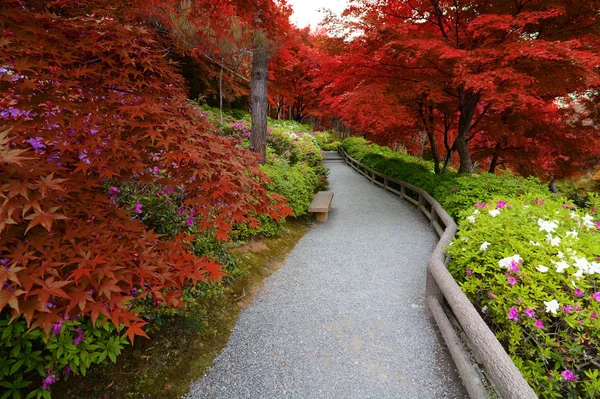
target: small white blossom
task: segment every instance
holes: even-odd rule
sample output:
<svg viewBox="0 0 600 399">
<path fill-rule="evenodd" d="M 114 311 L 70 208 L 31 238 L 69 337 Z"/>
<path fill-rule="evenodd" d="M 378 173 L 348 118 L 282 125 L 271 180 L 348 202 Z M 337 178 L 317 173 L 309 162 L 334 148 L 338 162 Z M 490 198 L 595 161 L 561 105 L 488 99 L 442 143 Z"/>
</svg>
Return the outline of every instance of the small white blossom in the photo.
<svg viewBox="0 0 600 399">
<path fill-rule="evenodd" d="M 590 265 L 588 272 L 590 274 L 600 274 L 600 263 L 596 262 L 591 262 Z"/>
<path fill-rule="evenodd" d="M 468 216 L 467 219 L 470 223 L 475 223 L 476 219 L 475 217 L 471 215 L 472 216 Z"/>
<path fill-rule="evenodd" d="M 550 312 L 556 315 L 556 313 L 560 306 L 559 302 L 555 299 L 552 300 L 548 302 L 544 301 L 545 306 L 546 304 L 546 311 L 547 313 Z"/>
<path fill-rule="evenodd" d="M 548 267 L 541 265 L 540 265 L 536 267 L 537 270 L 543 273 L 545 273 L 549 271 Z"/>
<path fill-rule="evenodd" d="M 551 236 L 553 235 L 549 233 L 546 237 L 548 243 L 549 243 L 553 246 L 557 246 L 560 244 L 561 240 L 561 238 L 557 236 L 555 237 Z"/>
<path fill-rule="evenodd" d="M 576 238 L 578 237 L 578 233 L 574 227 L 572 230 L 573 231 L 570 231 L 566 233 L 566 237 L 571 237 Z"/>
<path fill-rule="evenodd" d="M 564 259 L 564 253 L 559 251 L 557 254 L 557 257 L 560 259 Z"/>
<path fill-rule="evenodd" d="M 490 244 L 489 242 L 485 241 L 485 243 L 484 241 L 480 247 L 480 251 L 486 251 L 488 248 Z"/>
<path fill-rule="evenodd" d="M 538 221 L 539 231 L 545 231 L 549 233 L 553 233 L 556 229 L 558 227 L 558 223 L 555 221 L 544 221 L 546 220 L 540 218 Z"/>
<path fill-rule="evenodd" d="M 570 266 L 569 265 L 565 260 L 556 263 L 556 271 L 557 273 L 561 273 Z"/>
<path fill-rule="evenodd" d="M 581 269 L 580 269 L 575 273 L 572 275 L 578 279 L 579 280 L 582 276 L 583 278 L 584 271 Z"/>
<path fill-rule="evenodd" d="M 494 217 L 498 216 L 500 214 L 500 210 L 496 209 L 492 210 L 490 210 L 488 211 L 491 216 Z"/>
<path fill-rule="evenodd" d="M 475 215 L 481 214 L 480 213 L 479 209 L 475 209 L 473 213 Z"/>
<path fill-rule="evenodd" d="M 482 307 L 481 312 L 485 314 L 486 312 L 487 314 L 488 309 L 487 305 L 486 305 Z"/>
<path fill-rule="evenodd" d="M 593 228 L 594 227 L 593 218 L 592 216 L 586 213 L 584 217 L 582 219 L 583 224 L 587 227 L 589 228 Z"/>
<path fill-rule="evenodd" d="M 529 243 L 533 246 L 539 246 L 537 247 L 541 246 L 541 244 L 532 240 L 530 240 Z"/>
<path fill-rule="evenodd" d="M 465 236 L 461 238 L 461 241 L 465 242 L 469 242 L 470 238 L 469 240 L 469 237 Z"/>
</svg>

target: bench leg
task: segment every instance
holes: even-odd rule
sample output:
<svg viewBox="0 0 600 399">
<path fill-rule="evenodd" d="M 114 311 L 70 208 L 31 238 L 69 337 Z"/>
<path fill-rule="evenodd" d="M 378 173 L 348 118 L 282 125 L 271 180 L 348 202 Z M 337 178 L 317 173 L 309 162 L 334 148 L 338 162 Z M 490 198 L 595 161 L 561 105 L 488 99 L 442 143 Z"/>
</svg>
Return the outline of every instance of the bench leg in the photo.
<svg viewBox="0 0 600 399">
<path fill-rule="evenodd" d="M 321 222 L 326 222 L 328 219 L 328 212 L 321 212 L 319 213 L 315 213 L 316 217 L 316 221 Z"/>
</svg>

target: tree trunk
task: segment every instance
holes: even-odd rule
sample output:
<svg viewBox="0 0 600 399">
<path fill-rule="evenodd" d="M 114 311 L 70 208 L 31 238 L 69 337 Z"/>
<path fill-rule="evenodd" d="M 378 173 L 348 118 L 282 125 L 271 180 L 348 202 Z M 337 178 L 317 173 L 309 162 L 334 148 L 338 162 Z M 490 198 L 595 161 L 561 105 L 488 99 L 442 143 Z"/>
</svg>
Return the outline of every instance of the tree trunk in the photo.
<svg viewBox="0 0 600 399">
<path fill-rule="evenodd" d="M 473 165 L 467 145 L 467 136 L 471 128 L 474 112 L 479 100 L 479 94 L 475 94 L 470 91 L 466 93 L 461 90 L 460 95 L 459 111 L 460 111 L 458 130 L 458 135 L 454 143 L 460 158 L 459 173 L 472 173 L 473 169 Z"/>
<path fill-rule="evenodd" d="M 260 163 L 264 164 L 266 160 L 267 113 L 267 107 L 268 101 L 267 97 L 268 75 L 268 42 L 263 32 L 259 31 L 255 35 L 252 62 L 251 91 L 251 117 L 252 121 L 251 150 L 261 156 Z"/>
<path fill-rule="evenodd" d="M 495 170 L 498 165 L 499 153 L 500 153 L 501 143 L 502 142 L 498 141 L 495 147 L 492 159 L 488 173 L 495 173 Z"/>
<path fill-rule="evenodd" d="M 555 193 L 553 194 L 558 194 L 559 192 L 558 187 L 557 189 L 556 184 L 558 180 L 555 178 L 553 178 L 549 184 L 549 188 L 550 192 Z"/>
<path fill-rule="evenodd" d="M 223 68 L 222 65 L 220 70 L 219 85 L 219 98 L 220 116 L 220 120 L 221 126 L 223 123 Z M 223 64 L 223 59 L 222 62 Z"/>
</svg>

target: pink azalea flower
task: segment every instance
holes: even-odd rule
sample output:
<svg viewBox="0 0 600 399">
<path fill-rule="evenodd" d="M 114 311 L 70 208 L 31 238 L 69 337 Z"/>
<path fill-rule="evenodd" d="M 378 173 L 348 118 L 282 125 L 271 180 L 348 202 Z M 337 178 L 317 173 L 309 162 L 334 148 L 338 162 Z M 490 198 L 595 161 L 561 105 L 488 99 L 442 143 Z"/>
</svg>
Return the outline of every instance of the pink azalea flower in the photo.
<svg viewBox="0 0 600 399">
<path fill-rule="evenodd" d="M 571 305 L 566 305 L 562 307 L 562 310 L 565 311 L 565 312 L 570 314 L 571 313 L 573 309 Z"/>
<path fill-rule="evenodd" d="M 142 207 L 143 207 L 141 203 L 140 204 L 139 202 L 134 205 L 133 209 L 136 213 L 140 214 L 144 211 L 142 211 Z"/>
<path fill-rule="evenodd" d="M 54 384 L 56 381 L 56 376 L 54 375 L 50 375 L 46 377 L 43 382 L 42 389 L 47 390 L 49 389 L 50 385 Z"/>
<path fill-rule="evenodd" d="M 508 280 L 508 284 L 512 286 L 516 285 L 517 279 L 513 277 L 508 277 L 507 280 Z"/>
<path fill-rule="evenodd" d="M 510 271 L 514 273 L 517 273 L 521 270 L 515 261 L 512 261 L 510 267 Z"/>
<path fill-rule="evenodd" d="M 191 217 L 189 217 L 186 219 L 186 223 L 188 227 L 189 226 L 193 225 L 194 221 L 195 220 Z"/>
<path fill-rule="evenodd" d="M 501 200 L 500 202 L 499 200 L 496 206 L 496 209 L 500 209 L 507 208 L 508 206 L 506 202 Z"/>
<path fill-rule="evenodd" d="M 479 208 L 484 209 L 488 206 L 485 203 L 477 202 L 475 205 L 476 208 Z"/>
<path fill-rule="evenodd" d="M 583 291 L 578 288 L 577 287 L 574 291 L 577 296 L 579 297 L 583 297 L 584 294 Z"/>
<path fill-rule="evenodd" d="M 600 292 L 596 292 L 592 294 L 592 298 L 599 302 L 600 302 Z"/>
<path fill-rule="evenodd" d="M 593 313 L 590 317 L 593 319 L 597 319 L 598 317 L 597 313 Z"/>
<path fill-rule="evenodd" d="M 567 369 L 568 370 L 563 371 L 561 374 L 565 380 L 565 381 L 569 381 L 578 380 L 579 378 L 578 376 L 574 375 L 571 371 Z"/>
<path fill-rule="evenodd" d="M 530 318 L 534 318 L 535 314 L 535 311 L 532 309 L 527 309 L 522 312 L 524 313 Z"/>
<path fill-rule="evenodd" d="M 539 319 L 535 322 L 535 326 L 541 329 L 545 328 L 544 327 L 543 323 L 541 319 Z"/>
<path fill-rule="evenodd" d="M 470 277 L 472 275 L 472 271 L 468 268 L 466 270 L 466 275 Z"/>
<path fill-rule="evenodd" d="M 512 307 L 510 309 L 509 307 L 509 312 L 508 319 L 511 319 L 515 321 L 516 322 L 518 322 L 518 311 L 516 308 Z"/>
<path fill-rule="evenodd" d="M 113 196 L 119 194 L 121 192 L 117 187 L 111 186 L 108 191 L 109 195 Z"/>
</svg>

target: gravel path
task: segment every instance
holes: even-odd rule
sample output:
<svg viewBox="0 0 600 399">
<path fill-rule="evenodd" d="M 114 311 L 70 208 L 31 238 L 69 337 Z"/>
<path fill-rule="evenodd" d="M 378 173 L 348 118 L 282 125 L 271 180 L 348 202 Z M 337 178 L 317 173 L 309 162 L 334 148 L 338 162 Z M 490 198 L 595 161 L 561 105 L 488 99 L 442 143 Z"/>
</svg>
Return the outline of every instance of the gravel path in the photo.
<svg viewBox="0 0 600 399">
<path fill-rule="evenodd" d="M 373 185 L 343 163 L 328 163 L 331 170 L 330 188 L 335 194 L 328 222 L 316 226 L 301 239 L 282 268 L 265 281 L 264 292 L 239 318 L 226 348 L 217 358 L 213 367 L 205 377 L 193 384 L 186 398 L 408 398 L 462 398 L 466 395 L 441 338 L 425 314 L 424 301 L 426 261 L 437 240 L 424 219 L 409 203 Z"/>
</svg>

